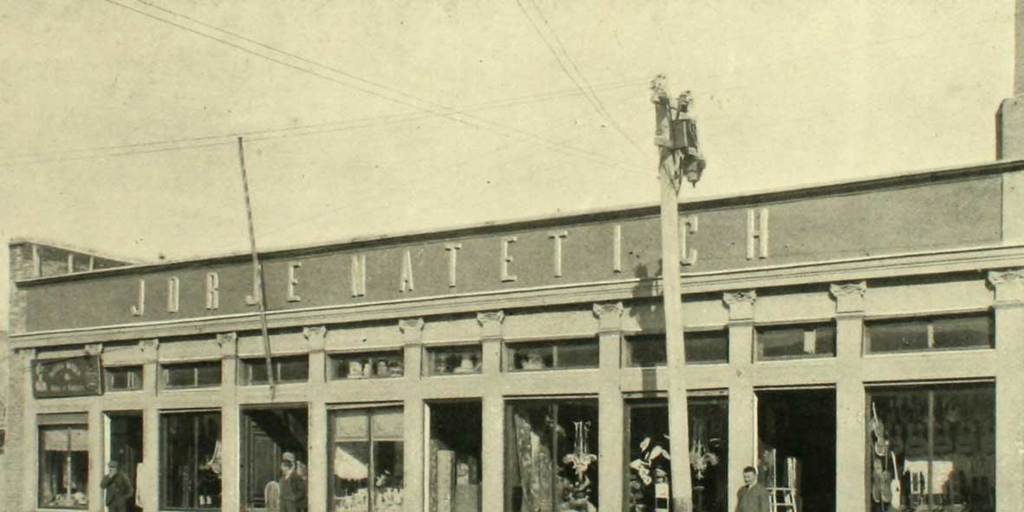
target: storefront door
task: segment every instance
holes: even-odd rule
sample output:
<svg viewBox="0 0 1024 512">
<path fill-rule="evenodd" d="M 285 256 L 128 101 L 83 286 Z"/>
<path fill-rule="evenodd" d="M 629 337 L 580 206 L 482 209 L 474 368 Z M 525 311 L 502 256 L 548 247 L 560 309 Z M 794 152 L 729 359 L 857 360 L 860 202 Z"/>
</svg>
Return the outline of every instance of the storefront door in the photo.
<svg viewBox="0 0 1024 512">
<path fill-rule="evenodd" d="M 138 469 L 143 461 L 143 423 L 141 411 L 130 411 L 126 412 L 108 413 L 106 419 L 105 451 L 108 463 L 112 461 L 118 464 L 119 471 L 126 475 L 132 484 L 134 489 L 138 490 Z M 139 510 L 134 495 L 128 502 L 128 510 Z"/>
<path fill-rule="evenodd" d="M 791 390 L 766 390 L 757 392 L 758 446 L 758 465 L 759 481 L 767 487 L 777 504 L 794 504 L 799 511 L 835 511 L 836 467 L 836 405 L 834 389 L 795 389 Z M 779 506 L 775 510 L 795 510 Z"/>
</svg>

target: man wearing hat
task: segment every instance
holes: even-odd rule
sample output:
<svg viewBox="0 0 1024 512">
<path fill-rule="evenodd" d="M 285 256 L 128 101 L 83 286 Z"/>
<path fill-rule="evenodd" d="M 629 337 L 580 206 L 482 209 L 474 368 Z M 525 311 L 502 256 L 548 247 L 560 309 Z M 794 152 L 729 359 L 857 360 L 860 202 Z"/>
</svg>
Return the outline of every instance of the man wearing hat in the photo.
<svg viewBox="0 0 1024 512">
<path fill-rule="evenodd" d="M 305 512 L 306 508 L 306 483 L 304 478 L 297 470 L 297 462 L 294 454 L 290 452 L 285 452 L 282 456 L 281 468 L 282 472 L 282 476 L 280 482 L 280 504 L 279 508 L 280 512 Z"/>
<path fill-rule="evenodd" d="M 119 470 L 119 465 L 117 461 L 111 460 L 108 464 L 108 472 L 101 481 L 100 485 L 106 492 L 105 502 L 109 512 L 129 512 L 129 504 L 134 495 L 134 489 L 129 477 Z"/>
</svg>

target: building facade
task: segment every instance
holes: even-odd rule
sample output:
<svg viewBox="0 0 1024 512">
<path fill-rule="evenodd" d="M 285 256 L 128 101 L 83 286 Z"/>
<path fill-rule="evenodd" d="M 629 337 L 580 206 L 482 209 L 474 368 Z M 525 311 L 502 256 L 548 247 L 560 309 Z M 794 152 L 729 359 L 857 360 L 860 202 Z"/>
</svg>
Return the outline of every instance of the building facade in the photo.
<svg viewBox="0 0 1024 512">
<path fill-rule="evenodd" d="M 1001 162 L 686 204 L 680 209 L 686 366 L 666 368 L 661 299 L 657 208 L 635 208 L 266 252 L 263 256 L 273 383 L 270 387 L 248 254 L 153 264 L 126 264 L 29 241 L 12 242 L 11 374 L 8 454 L 14 454 L 7 503 L 19 510 L 105 510 L 101 483 L 108 460 L 117 460 L 136 485 L 135 504 L 145 510 L 269 510 L 295 495 L 281 479 L 281 460 L 293 460 L 309 511 L 666 510 L 668 455 L 690 458 L 696 511 L 733 511 L 744 466 L 755 466 L 777 502 L 801 510 L 973 510 L 1015 510 L 1024 499 L 1024 429 L 1019 419 L 1024 399 L 1024 161 Z M 667 372 L 686 372 L 690 437 L 686 449 L 668 438 Z"/>
</svg>

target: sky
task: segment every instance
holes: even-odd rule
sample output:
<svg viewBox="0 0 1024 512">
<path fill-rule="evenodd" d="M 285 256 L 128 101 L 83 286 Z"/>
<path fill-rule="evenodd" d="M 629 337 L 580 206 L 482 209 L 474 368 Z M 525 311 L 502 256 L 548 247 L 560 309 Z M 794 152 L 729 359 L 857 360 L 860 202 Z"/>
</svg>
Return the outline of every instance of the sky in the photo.
<svg viewBox="0 0 1024 512">
<path fill-rule="evenodd" d="M 682 201 L 995 160 L 995 109 L 1013 90 L 1014 0 L 781 0 L 765 1 L 570 0 L 220 1 L 168 0 L 0 1 L 0 239 L 25 238 L 51 240 L 142 260 L 213 255 L 249 249 L 236 136 L 243 136 L 259 247 L 264 249 L 658 202 L 658 191 L 649 80 L 658 73 L 667 74 L 670 94 L 691 90 L 708 167 L 698 188 L 683 190 Z M 7 319 L 8 253 L 0 250 L 0 315 Z"/>
</svg>

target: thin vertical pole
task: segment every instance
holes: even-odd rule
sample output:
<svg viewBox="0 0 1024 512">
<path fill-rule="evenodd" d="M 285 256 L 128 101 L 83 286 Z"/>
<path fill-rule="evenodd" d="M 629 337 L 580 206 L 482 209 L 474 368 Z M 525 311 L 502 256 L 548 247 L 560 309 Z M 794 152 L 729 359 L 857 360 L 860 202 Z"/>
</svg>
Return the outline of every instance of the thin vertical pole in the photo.
<svg viewBox="0 0 1024 512">
<path fill-rule="evenodd" d="M 689 434 L 687 388 L 685 376 L 684 327 L 682 303 L 678 197 L 680 183 L 679 170 L 671 149 L 659 145 L 660 218 L 662 259 L 661 274 L 666 344 L 669 425 L 669 434 L 671 445 L 671 483 L 672 511 L 677 512 L 690 512 L 692 508 L 692 486 L 689 459 Z M 671 106 L 661 88 L 655 90 L 656 142 L 661 138 L 671 139 Z"/>
<path fill-rule="evenodd" d="M 271 347 L 266 316 L 265 292 L 262 267 L 259 260 L 256 244 L 254 225 L 246 167 L 244 154 L 243 137 L 238 137 L 238 149 L 245 203 L 251 252 L 254 289 L 258 295 L 255 299 L 258 310 L 264 349 L 265 368 L 272 398 L 275 392 L 275 382 L 272 368 Z"/>
</svg>

